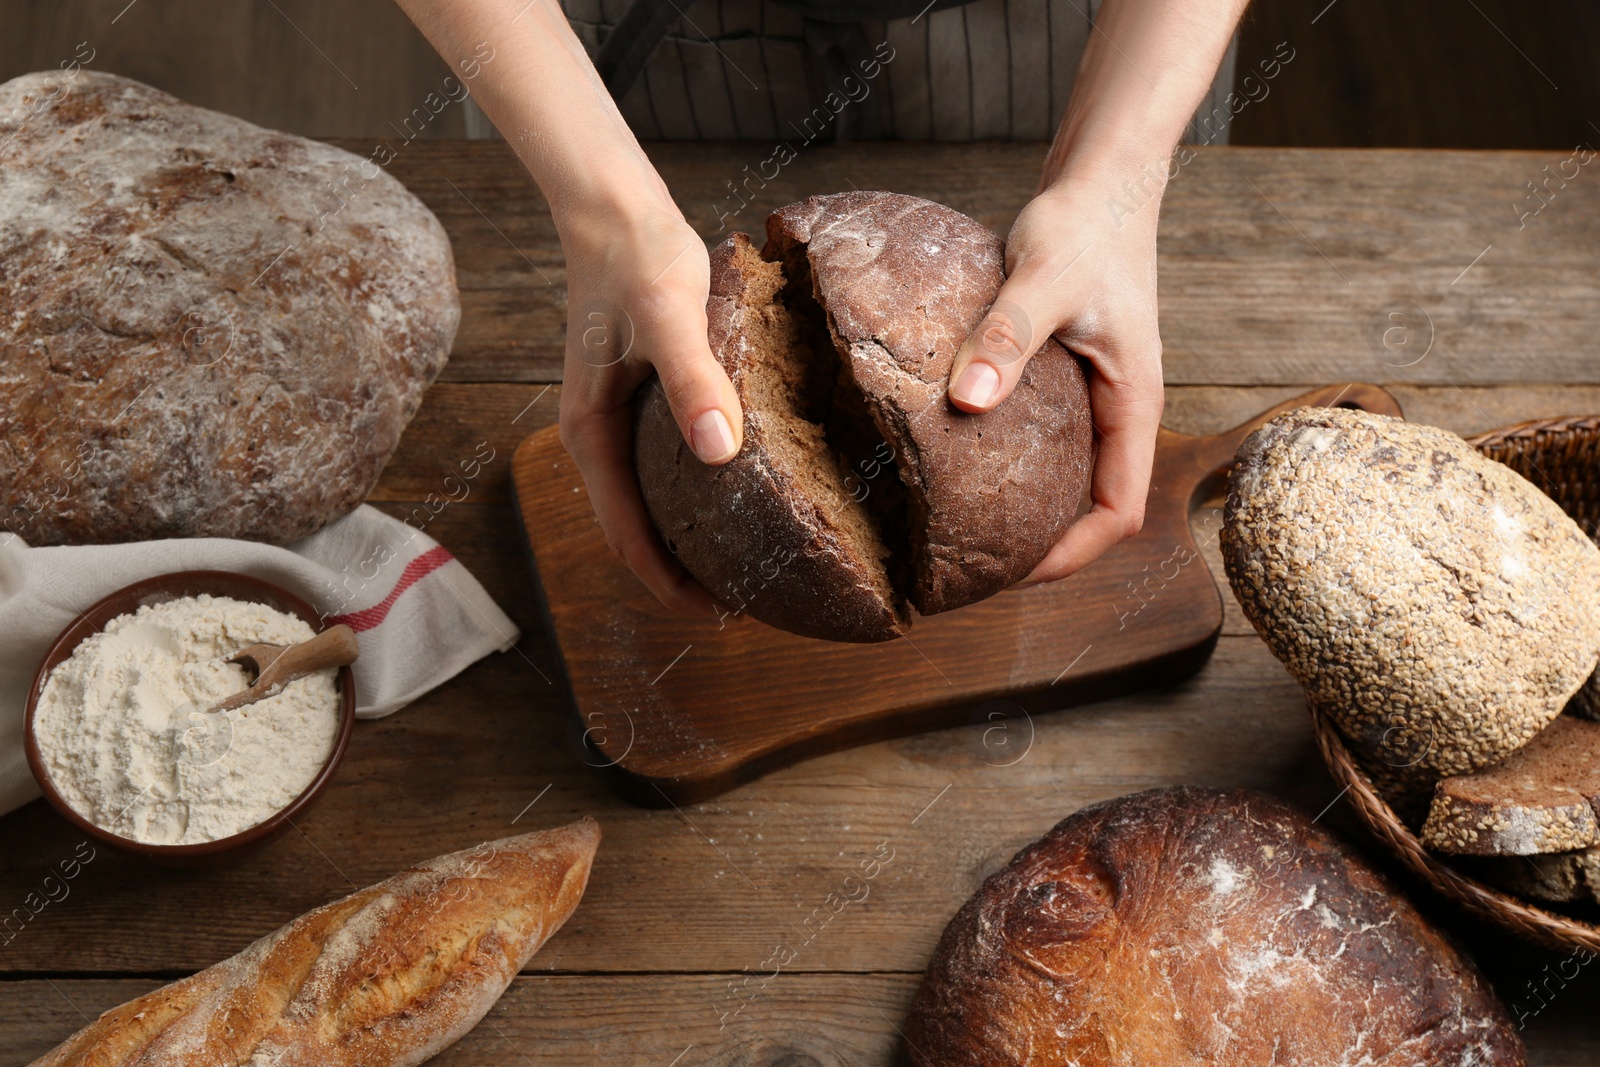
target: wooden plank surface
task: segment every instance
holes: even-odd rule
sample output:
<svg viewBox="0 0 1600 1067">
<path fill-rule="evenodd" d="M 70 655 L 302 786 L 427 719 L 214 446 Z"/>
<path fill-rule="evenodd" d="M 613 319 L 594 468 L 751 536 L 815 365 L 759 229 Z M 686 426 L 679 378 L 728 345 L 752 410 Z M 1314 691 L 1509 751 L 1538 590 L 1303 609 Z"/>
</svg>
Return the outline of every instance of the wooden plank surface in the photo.
<svg viewBox="0 0 1600 1067">
<path fill-rule="evenodd" d="M 153 870 L 105 851 L 95 857 L 62 903 L 48 907 L 0 952 L 3 973 L 79 972 L 172 973 L 205 967 L 312 907 L 440 852 L 593 813 L 606 833 L 583 908 L 530 965 L 537 971 L 735 971 L 758 964 L 882 841 L 895 853 L 854 920 L 806 946 L 794 970 L 919 970 L 946 920 L 981 881 L 1028 841 L 1083 804 L 1171 782 L 1248 785 L 1288 796 L 1316 812 L 1338 792 L 1317 762 L 1298 689 L 1255 638 L 1228 638 L 1199 677 L 1170 689 L 1019 721 L 997 735 L 989 723 L 914 737 L 812 760 L 706 803 L 650 812 L 621 802 L 565 749 L 565 716 L 532 666 L 513 652 L 476 666 L 441 692 L 379 723 L 360 723 L 335 785 L 298 828 L 237 863 L 201 872 Z M 54 814 L 37 802 L 0 823 L 6 854 L 0 894 L 19 900 L 77 841 Z M 528 648 L 530 659 L 548 674 L 542 654 Z"/>
<path fill-rule="evenodd" d="M 1161 321 L 1167 381 L 1178 384 L 1319 384 L 1339 380 L 1467 385 L 1514 383 L 1600 383 L 1593 323 L 1600 318 L 1600 183 L 1582 176 L 1565 184 L 1538 214 L 1520 220 L 1520 211 L 1539 207 L 1526 188 L 1566 156 L 1531 152 L 1478 153 L 1393 150 L 1207 148 L 1181 169 L 1167 192 L 1160 235 Z M 466 315 L 447 379 L 545 381 L 558 378 L 564 335 L 564 267 L 545 203 L 503 143 L 416 143 L 389 168 L 438 214 L 455 243 Z M 738 228 L 761 234 L 767 211 L 805 196 L 861 188 L 885 188 L 941 200 L 1004 234 L 1036 185 L 1043 146 L 1030 144 L 825 146 L 808 149 L 740 209 L 723 184 L 763 157 L 749 145 L 651 145 L 648 149 L 690 221 L 710 241 Z M 371 150 L 360 142 L 340 142 L 360 153 Z"/>
<path fill-rule="evenodd" d="M 1444 148 L 1567 148 L 1595 136 L 1588 124 L 1600 111 L 1600 79 L 1593 78 L 1594 56 L 1600 44 L 1600 7 L 1587 0 L 1548 0 L 1532 5 L 1512 0 L 1472 0 L 1471 8 L 1451 0 L 1414 0 L 1400 5 L 1384 0 L 1344 0 L 1332 6 L 1288 0 L 1255 0 L 1240 26 L 1239 73 L 1250 70 L 1283 42 L 1292 42 L 1296 56 L 1270 85 L 1266 96 L 1243 109 L 1228 129 L 1232 144 L 1281 145 L 1384 145 Z"/>
<path fill-rule="evenodd" d="M 0 951 L 0 1067 L 23 1063 L 82 1023 L 62 992 L 88 1014 L 229 955 L 299 913 L 414 862 L 477 841 L 594 813 L 606 830 L 589 897 L 507 997 L 443 1064 L 533 1062 L 699 1064 L 894 1063 L 903 1008 L 945 922 L 986 873 L 1076 806 L 1129 791 L 1176 782 L 1247 785 L 1279 793 L 1346 832 L 1353 828 L 1314 752 L 1299 691 L 1225 598 L 1224 634 L 1209 665 L 1191 681 L 1100 705 L 1033 716 L 998 738 L 987 723 L 866 746 L 792 767 L 707 804 L 647 812 L 621 803 L 567 751 L 552 650 L 538 626 L 530 576 L 517 544 L 507 492 L 510 453 L 526 433 L 552 423 L 559 403 L 558 362 L 523 361 L 538 349 L 559 352 L 559 319 L 541 336 L 538 315 L 490 323 L 491 309 L 526 309 L 532 270 L 514 249 L 489 254 L 495 230 L 449 187 L 448 178 L 486 209 L 528 192 L 514 170 L 457 148 L 407 177 L 439 208 L 456 238 L 464 284 L 481 286 L 469 306 L 452 380 L 433 389 L 373 496 L 385 510 L 417 521 L 460 556 L 525 631 L 516 651 L 490 658 L 392 718 L 359 724 L 345 765 L 327 797 L 294 832 L 236 864 L 203 871 L 160 871 L 102 852 L 82 871 L 67 899 L 49 905 Z M 1469 433 L 1530 417 L 1600 411 L 1600 375 L 1524 357 L 1516 347 L 1473 355 L 1508 384 L 1417 383 L 1361 365 L 1361 376 L 1389 385 L 1413 418 Z M 1266 383 L 1175 344 L 1169 331 L 1168 425 L 1185 433 L 1215 432 L 1314 384 L 1327 365 L 1303 358 Z M 1473 224 L 1457 213 L 1473 181 L 1509 179 L 1525 157 L 1394 154 L 1384 166 L 1409 171 L 1408 188 L 1445 183 L 1437 200 L 1375 201 L 1344 225 L 1424 237 L 1433 211 L 1441 234 Z M 867 898 L 835 917 L 734 1027 L 717 1028 L 727 982 L 757 967 L 879 842 L 896 851 Z M 78 842 L 65 822 L 38 803 L 0 819 L 0 909 L 18 905 Z M 1600 1054 L 1588 1017 L 1597 982 L 1587 971 L 1527 1023 L 1533 1064 L 1592 1063 Z M 1271 364 L 1275 346 L 1250 333 L 1270 309 L 1251 283 L 1209 310 L 1174 289 L 1182 272 L 1163 267 L 1168 330 L 1196 330 L 1176 309 L 1234 331 L 1233 362 Z M 1508 244 L 1504 282 L 1548 251 L 1563 268 L 1567 320 L 1519 322 L 1527 353 L 1574 334 L 1596 273 L 1551 225 L 1546 246 Z M 1004 212 L 1000 193 L 983 189 L 977 160 L 957 153 L 936 175 L 910 151 L 865 174 L 935 193 L 944 177 L 949 199 Z M 1553 960 L 1443 912 L 1513 1004 Z M 1313 154 L 1214 153 L 1185 170 L 1241 159 L 1228 179 L 1311 165 Z M 1291 314 L 1261 325 L 1292 332 L 1286 351 L 1341 353 L 1322 321 Z M 1370 267 L 1399 280 L 1445 261 L 1372 238 Z M 487 446 L 495 452 L 463 502 L 433 503 L 460 461 Z M 1270 235 L 1229 230 L 1207 254 L 1263 255 Z M 1298 193 L 1281 198 L 1256 182 L 1320 244 L 1289 204 L 1329 211 Z M 1166 226 L 1181 234 L 1193 209 L 1173 199 Z M 538 228 L 531 199 L 525 217 L 506 216 L 522 237 Z M 1023 162 L 999 155 L 993 174 L 1021 178 Z M 1498 311 L 1481 325 L 1491 339 L 1512 328 Z M 560 267 L 552 240 L 527 246 Z M 708 201 L 717 184 L 702 172 L 700 191 Z"/>
<path fill-rule="evenodd" d="M 512 1065 L 624 1064 L 651 1067 L 904 1067 L 909 1063 L 900 1024 L 920 981 L 912 974 L 781 974 L 750 996 L 742 1011 L 729 1017 L 729 975 L 520 976 L 482 1023 L 453 1047 L 429 1062 L 430 1067 L 508 1067 Z M 145 979 L 56 979 L 9 982 L 7 1012 L 22 1021 L 11 1032 L 2 1062 L 19 1065 L 44 1052 L 94 1014 L 147 991 L 160 983 Z M 1594 1042 L 1586 1036 L 1600 982 L 1592 967 L 1547 999 L 1547 1008 L 1528 1017 L 1522 1034 L 1529 1045 L 1528 1067 L 1593 1067 Z"/>
</svg>

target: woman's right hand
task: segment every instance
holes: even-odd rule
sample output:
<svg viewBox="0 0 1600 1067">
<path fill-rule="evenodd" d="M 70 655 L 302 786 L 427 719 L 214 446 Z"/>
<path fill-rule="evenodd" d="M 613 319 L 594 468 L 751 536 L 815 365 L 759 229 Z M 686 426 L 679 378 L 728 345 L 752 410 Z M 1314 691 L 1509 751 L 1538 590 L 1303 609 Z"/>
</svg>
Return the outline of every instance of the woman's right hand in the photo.
<svg viewBox="0 0 1600 1067">
<path fill-rule="evenodd" d="M 560 423 L 562 441 L 578 465 L 608 544 L 669 609 L 710 616 L 717 610 L 713 599 L 678 565 L 653 528 L 641 497 L 633 457 L 632 397 L 652 372 L 658 373 L 684 437 L 703 462 L 722 463 L 736 455 L 742 440 L 742 413 L 732 385 L 710 351 L 707 335 L 708 257 L 704 243 L 688 223 L 623 119 L 556 0 L 400 0 L 401 5 L 470 87 L 471 94 L 513 146 L 545 196 L 557 226 L 567 264 L 567 341 Z"/>
<path fill-rule="evenodd" d="M 560 437 L 579 468 L 608 545 L 669 609 L 688 614 L 714 615 L 716 603 L 665 548 L 646 511 L 637 479 L 633 449 L 633 397 L 652 371 L 658 375 L 683 437 L 701 463 L 722 464 L 735 456 L 742 442 L 742 413 L 733 385 L 709 349 L 706 310 L 710 271 L 705 244 L 670 200 L 653 195 L 641 197 L 648 205 L 558 219 L 567 266 L 567 337 L 560 417 Z"/>
</svg>

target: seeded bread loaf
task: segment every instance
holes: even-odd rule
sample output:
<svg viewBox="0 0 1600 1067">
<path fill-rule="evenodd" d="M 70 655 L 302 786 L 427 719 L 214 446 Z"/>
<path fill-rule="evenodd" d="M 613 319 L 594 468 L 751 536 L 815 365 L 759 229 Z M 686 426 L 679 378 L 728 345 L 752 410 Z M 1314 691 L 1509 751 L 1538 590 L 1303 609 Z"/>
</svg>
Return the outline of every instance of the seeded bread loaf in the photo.
<svg viewBox="0 0 1600 1067">
<path fill-rule="evenodd" d="M 276 1067 L 415 1067 L 461 1038 L 490 1010 L 520 969 L 574 911 L 584 891 L 600 833 L 594 819 L 584 819 L 559 829 L 512 837 L 435 859 L 300 917 L 221 963 L 106 1012 L 30 1067 L 214 1067 L 225 1063 Z"/>
<path fill-rule="evenodd" d="M 1360 752 L 1421 784 L 1493 764 L 1517 748 L 1553 720 L 1594 670 L 1600 655 L 1600 550 L 1552 500 L 1510 469 L 1486 458 L 1446 431 L 1358 411 L 1307 407 L 1278 417 L 1244 440 L 1230 477 L 1221 544 L 1230 584 L 1258 633 Z"/>
<path fill-rule="evenodd" d="M 0 526 L 36 544 L 104 543 L 169 537 L 222 536 L 285 544 L 356 508 L 368 493 L 448 355 L 460 316 L 449 240 L 429 210 L 372 160 L 192 106 L 125 77 L 81 71 L 22 76 L 0 86 Z"/>
<path fill-rule="evenodd" d="M 946 383 L 955 353 L 991 305 L 1003 279 L 1003 242 L 975 221 L 938 204 L 890 192 L 852 192 L 792 204 L 769 217 L 766 246 L 758 253 L 742 233 L 713 251 L 709 319 L 711 346 L 745 406 L 744 449 L 725 467 L 707 468 L 683 445 L 659 381 L 648 382 L 639 399 L 635 443 L 641 488 L 655 526 L 692 575 L 729 608 L 805 636 L 850 641 L 885 641 L 906 632 L 912 607 L 925 616 L 985 599 L 1026 576 L 1070 525 L 1088 480 L 1092 434 L 1084 373 L 1078 361 L 1051 339 L 1028 365 L 1013 396 L 989 414 L 964 414 L 946 400 Z"/>
<path fill-rule="evenodd" d="M 916 1067 L 1108 1067 L 1137 1064 L 1170 1067 L 1364 1064 L 1370 1067 L 1515 1067 L 1525 1062 L 1521 1042 L 1482 974 L 1386 882 L 1305 816 L 1270 798 L 1239 790 L 1176 788 L 1131 795 L 1087 808 L 1066 819 L 985 882 L 945 929 L 904 1030 Z"/>
<path fill-rule="evenodd" d="M 1427 846 L 1449 853 L 1518 856 L 1576 850 L 1600 844 L 1600 826 L 1594 806 L 1600 798 L 1600 724 L 1564 714 L 1501 762 L 1465 775 L 1444 778 L 1436 785 L 1430 812 L 1420 837 Z"/>
</svg>

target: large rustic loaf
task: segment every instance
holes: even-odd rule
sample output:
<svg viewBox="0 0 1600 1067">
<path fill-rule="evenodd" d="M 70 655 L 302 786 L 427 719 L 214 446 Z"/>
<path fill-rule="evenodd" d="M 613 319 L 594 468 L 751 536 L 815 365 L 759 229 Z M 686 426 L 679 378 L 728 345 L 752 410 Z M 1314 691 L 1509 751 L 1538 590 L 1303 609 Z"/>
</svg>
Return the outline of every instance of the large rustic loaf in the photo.
<svg viewBox="0 0 1600 1067">
<path fill-rule="evenodd" d="M 951 922 L 937 948 L 904 1030 L 916 1067 L 1185 1067 L 1362 1064 L 1371 1067 L 1520 1067 L 1524 1050 L 1503 1008 L 1478 970 L 1379 876 L 1305 817 L 1272 798 L 1239 790 L 1175 788 L 1122 797 L 1071 815 L 985 882 Z"/>
<path fill-rule="evenodd" d="M 1308 407 L 1279 416 L 1244 440 L 1230 478 L 1221 546 L 1230 582 L 1245 613 L 1274 653 L 1361 753 L 1422 784 L 1492 764 L 1523 744 L 1554 719 L 1592 673 L 1600 656 L 1600 551 L 1554 501 L 1509 468 L 1486 458 L 1447 431 L 1357 411 Z"/>
<path fill-rule="evenodd" d="M 1003 242 L 977 222 L 944 206 L 890 192 L 851 192 L 792 204 L 769 217 L 766 246 L 759 252 L 738 233 L 714 250 L 708 315 L 712 350 L 728 373 L 744 407 L 744 448 L 727 466 L 707 468 L 684 445 L 658 380 L 640 392 L 635 453 L 644 497 L 661 536 L 693 575 L 726 606 L 795 633 L 834 640 L 879 641 L 899 636 L 910 625 L 909 605 L 925 616 L 985 599 L 1028 575 L 1071 523 L 1089 477 L 1092 435 L 1085 378 L 1077 359 L 1049 338 L 1007 401 L 985 415 L 962 413 L 946 399 L 946 383 L 957 350 L 989 309 L 1003 281 Z"/>
<path fill-rule="evenodd" d="M 229 536 L 283 543 L 308 534 L 362 502 L 447 357 L 460 316 L 449 240 L 429 210 L 371 160 L 195 107 L 129 79 L 80 70 L 74 77 L 30 74 L 0 85 L 0 526 L 37 544 L 98 543 L 178 536 Z"/>
<path fill-rule="evenodd" d="M 595 820 L 585 819 L 559 829 L 511 837 L 438 858 L 302 916 L 228 960 L 102 1014 L 31 1067 L 210 1067 L 235 1063 L 281 1067 L 415 1067 L 459 1039 L 487 1013 L 524 964 L 573 912 L 584 891 L 600 833 Z"/>
</svg>

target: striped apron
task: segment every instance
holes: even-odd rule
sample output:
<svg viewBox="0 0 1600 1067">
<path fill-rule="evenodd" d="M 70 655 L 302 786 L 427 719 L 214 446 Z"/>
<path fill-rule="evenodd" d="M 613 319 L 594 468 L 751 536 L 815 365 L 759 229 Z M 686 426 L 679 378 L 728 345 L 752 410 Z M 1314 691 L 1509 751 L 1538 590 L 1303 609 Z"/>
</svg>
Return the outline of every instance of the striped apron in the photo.
<svg viewBox="0 0 1600 1067">
<path fill-rule="evenodd" d="M 563 0 L 564 10 L 636 135 L 645 140 L 786 139 L 821 140 L 1049 140 L 1060 122 L 1100 0 L 787 0 L 793 7 L 768 0 Z M 1214 113 L 1232 88 L 1236 47 L 1231 45 L 1197 117 Z M 1226 143 L 1227 128 L 1200 130 L 1193 122 L 1184 140 L 1193 143 Z"/>
</svg>

